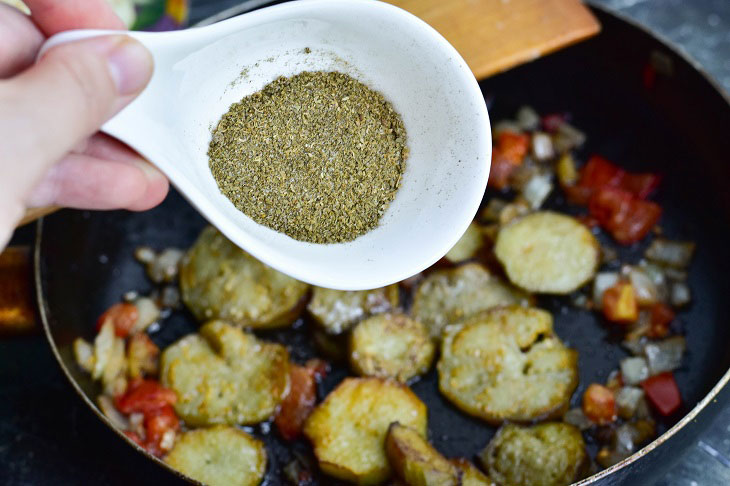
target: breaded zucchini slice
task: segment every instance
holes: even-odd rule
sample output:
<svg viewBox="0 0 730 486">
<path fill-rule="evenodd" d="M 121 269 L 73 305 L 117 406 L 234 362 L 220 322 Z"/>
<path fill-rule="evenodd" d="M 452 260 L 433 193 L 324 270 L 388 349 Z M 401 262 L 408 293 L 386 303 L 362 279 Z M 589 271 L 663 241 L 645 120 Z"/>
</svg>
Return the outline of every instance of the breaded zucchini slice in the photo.
<svg viewBox="0 0 730 486">
<path fill-rule="evenodd" d="M 527 215 L 503 227 L 499 232 L 494 249 L 495 255 L 502 264 L 511 282 L 520 287 L 531 292 L 558 294 L 567 294 L 579 288 L 593 278 L 600 262 L 600 245 L 589 229 L 574 218 L 566 215 L 548 211 L 539 211 Z"/>
<path fill-rule="evenodd" d="M 254 424 L 269 418 L 280 403 L 289 386 L 289 357 L 286 348 L 281 345 L 262 341 L 257 338 L 221 321 L 211 321 L 202 327 L 199 334 L 188 335 L 164 350 L 161 357 L 161 368 L 160 377 L 163 384 L 176 392 L 178 399 L 174 406 L 177 413 L 188 425 L 199 426 L 218 424 Z"/>
<path fill-rule="evenodd" d="M 468 460 L 461 458 L 457 459 L 452 459 L 451 461 L 461 472 L 461 486 L 496 486 L 496 484 L 487 476 L 483 473 L 473 464 Z"/>
<path fill-rule="evenodd" d="M 434 345 L 425 327 L 420 323 L 403 314 L 397 313 L 386 313 L 370 317 L 360 322 L 351 333 L 350 340 L 350 362 L 353 369 L 359 375 L 393 379 L 404 383 L 415 376 L 426 373 L 430 367 L 434 353 Z"/>
<path fill-rule="evenodd" d="M 405 385 L 376 378 L 345 378 L 312 413 L 305 423 L 304 434 L 312 442 L 320 467 L 326 474 L 361 485 L 381 484 L 391 473 L 384 446 L 385 437 L 391 423 L 397 422 L 412 428 L 425 437 L 427 428 L 427 410 L 425 404 Z"/>
<path fill-rule="evenodd" d="M 421 433 L 415 430 L 397 423 L 392 423 L 388 429 L 385 441 L 386 455 L 393 470 L 398 477 L 402 479 L 410 486 L 457 486 L 461 485 L 459 469 L 431 446 Z"/>
<path fill-rule="evenodd" d="M 453 263 L 459 263 L 476 257 L 484 244 L 484 234 L 482 229 L 477 223 L 473 222 L 469 226 L 466 231 L 454 246 L 449 250 L 445 256 L 446 259 Z"/>
<path fill-rule="evenodd" d="M 349 330 L 359 321 L 371 315 L 389 311 L 397 307 L 399 303 L 399 293 L 397 283 L 389 286 L 377 289 L 358 291 L 345 291 L 329 289 L 318 287 L 314 288 L 312 298 L 307 307 L 308 311 L 317 323 L 329 334 L 339 334 Z"/>
<path fill-rule="evenodd" d="M 589 466 L 589 460 L 581 432 L 573 425 L 561 423 L 547 423 L 526 427 L 509 424 L 502 427 L 480 455 L 481 462 L 495 481 L 502 486 L 519 486 L 528 485 L 555 486 L 568 485 L 583 478 L 586 474 Z"/>
<path fill-rule="evenodd" d="M 241 430 L 229 426 L 220 425 L 209 428 L 203 428 L 185 432 L 179 437 L 170 453 L 164 459 L 171 467 L 193 479 L 210 486 L 257 486 L 262 480 L 266 469 L 267 457 L 264 444 Z"/>
<path fill-rule="evenodd" d="M 420 284 L 415 292 L 411 314 L 416 320 L 425 324 L 433 338 L 439 339 L 443 330 L 447 325 L 456 323 L 478 312 L 499 306 L 528 303 L 529 297 L 489 272 L 485 267 L 477 263 L 470 263 L 455 268 L 439 270 L 430 273 Z"/>
<path fill-rule="evenodd" d="M 296 318 L 303 308 L 309 286 L 267 266 L 236 246 L 213 227 L 207 227 L 183 259 L 179 278 L 182 297 L 185 304 L 199 320 L 222 319 L 237 325 L 254 329 L 271 328 L 288 325 Z"/>
<path fill-rule="evenodd" d="M 577 351 L 566 348 L 553 331 L 552 315 L 540 309 L 513 306 L 484 312 L 472 317 L 460 324 L 447 327 L 444 333 L 441 358 L 438 363 L 439 387 L 442 393 L 459 408 L 468 413 L 494 424 L 504 421 L 527 421 L 558 416 L 567 409 L 571 395 L 578 384 Z"/>
</svg>

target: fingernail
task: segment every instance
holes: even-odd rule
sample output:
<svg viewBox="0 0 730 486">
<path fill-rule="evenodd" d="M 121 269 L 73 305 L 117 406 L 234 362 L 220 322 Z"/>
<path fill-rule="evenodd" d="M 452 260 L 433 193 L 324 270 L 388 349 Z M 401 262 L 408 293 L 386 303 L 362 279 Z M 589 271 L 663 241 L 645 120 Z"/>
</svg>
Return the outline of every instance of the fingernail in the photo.
<svg viewBox="0 0 730 486">
<path fill-rule="evenodd" d="M 150 53 L 142 44 L 135 40 L 128 37 L 123 37 L 119 43 L 109 51 L 107 58 L 111 74 L 120 95 L 128 95 L 135 94 L 142 90 L 148 82 L 152 74 L 153 66 L 153 59 Z"/>
<path fill-rule="evenodd" d="M 165 179 L 165 177 L 159 170 L 144 159 L 134 160 L 135 165 L 143 172 L 145 176 L 150 182 L 154 182 L 161 179 Z"/>
</svg>

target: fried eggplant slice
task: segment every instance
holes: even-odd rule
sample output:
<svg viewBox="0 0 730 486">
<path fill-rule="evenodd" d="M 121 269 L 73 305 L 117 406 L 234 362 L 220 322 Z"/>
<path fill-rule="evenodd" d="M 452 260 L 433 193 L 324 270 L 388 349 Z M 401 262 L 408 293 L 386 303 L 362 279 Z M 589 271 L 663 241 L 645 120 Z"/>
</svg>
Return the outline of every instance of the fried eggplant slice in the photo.
<svg viewBox="0 0 730 486">
<path fill-rule="evenodd" d="M 434 353 L 434 345 L 425 327 L 420 323 L 403 314 L 397 313 L 387 313 L 370 317 L 360 322 L 352 332 L 350 342 L 350 362 L 354 371 L 361 376 L 372 376 L 392 379 L 404 383 L 415 376 L 426 373 L 431 365 Z"/>
<path fill-rule="evenodd" d="M 425 405 L 407 386 L 377 378 L 345 378 L 312 413 L 305 423 L 304 434 L 313 443 L 315 455 L 323 472 L 337 478 L 361 485 L 381 484 L 390 476 L 391 469 L 385 454 L 384 442 L 390 423 L 397 422 L 412 428 L 425 438 L 427 427 L 427 411 Z"/>
<path fill-rule="evenodd" d="M 472 222 L 469 226 L 466 231 L 458 241 L 447 253 L 445 257 L 450 263 L 460 263 L 477 257 L 484 244 L 484 236 L 482 228 L 476 223 Z"/>
<path fill-rule="evenodd" d="M 461 486 L 496 486 L 496 484 L 487 476 L 479 470 L 476 466 L 466 459 L 461 458 L 450 460 L 461 472 Z"/>
<path fill-rule="evenodd" d="M 262 341 L 238 328 L 219 321 L 211 321 L 202 327 L 199 334 L 188 335 L 167 348 L 162 352 L 160 377 L 163 384 L 176 392 L 178 399 L 175 405 L 176 412 L 188 425 L 199 426 L 218 424 L 254 424 L 271 417 L 288 389 L 289 383 L 289 357 L 286 348 L 281 345 Z"/>
<path fill-rule="evenodd" d="M 345 291 L 329 289 L 318 287 L 314 288 L 312 298 L 307 307 L 310 314 L 319 325 L 329 334 L 340 334 L 349 330 L 359 321 L 371 315 L 389 311 L 397 307 L 399 303 L 398 285 L 394 284 L 386 287 L 371 290 L 353 291 Z"/>
<path fill-rule="evenodd" d="M 485 267 L 477 263 L 470 263 L 455 268 L 438 270 L 431 273 L 422 281 L 415 292 L 411 314 L 416 320 L 423 323 L 429 330 L 431 337 L 440 339 L 442 331 L 447 325 L 456 323 L 474 314 L 494 307 L 525 303 L 529 302 L 529 297 L 489 272 Z"/>
<path fill-rule="evenodd" d="M 503 227 L 498 234 L 494 250 L 496 256 L 503 266 L 511 282 L 527 291 L 554 294 L 567 294 L 577 289 L 593 278 L 600 262 L 600 247 L 595 237 L 586 226 L 570 216 L 549 211 L 538 211 L 525 216 Z"/>
<path fill-rule="evenodd" d="M 183 302 L 199 320 L 221 319 L 243 327 L 261 329 L 285 326 L 293 322 L 303 308 L 309 286 L 271 268 L 240 249 L 214 228 L 208 227 L 202 233 L 184 258 L 180 271 L 180 285 Z"/>
<path fill-rule="evenodd" d="M 571 395 L 578 384 L 577 351 L 567 348 L 553 332 L 552 314 L 539 309 L 513 306 L 484 312 L 472 317 L 460 324 L 447 327 L 444 333 L 441 357 L 438 364 L 439 389 L 452 403 L 465 412 L 495 424 L 505 421 L 527 421 L 556 417 L 567 409 Z"/>
<path fill-rule="evenodd" d="M 584 477 L 589 467 L 589 460 L 581 432 L 574 426 L 561 422 L 559 423 L 545 423 L 527 427 L 510 424 L 503 426 L 480 455 L 480 460 L 493 479 L 502 486 L 521 486 L 525 485 L 548 486 L 559 486 L 568 485 Z"/>
<path fill-rule="evenodd" d="M 392 423 L 388 429 L 385 441 L 385 449 L 388 460 L 396 475 L 402 479 L 408 486 L 460 486 L 460 474 L 459 469 L 445 458 L 429 444 L 420 432 L 397 423 Z"/>
<path fill-rule="evenodd" d="M 266 471 L 267 456 L 263 443 L 240 430 L 230 426 L 220 425 L 207 428 L 203 428 L 185 432 L 181 435 L 168 455 L 164 459 L 171 467 L 191 478 L 209 486 L 258 486 L 261 482 Z"/>
</svg>

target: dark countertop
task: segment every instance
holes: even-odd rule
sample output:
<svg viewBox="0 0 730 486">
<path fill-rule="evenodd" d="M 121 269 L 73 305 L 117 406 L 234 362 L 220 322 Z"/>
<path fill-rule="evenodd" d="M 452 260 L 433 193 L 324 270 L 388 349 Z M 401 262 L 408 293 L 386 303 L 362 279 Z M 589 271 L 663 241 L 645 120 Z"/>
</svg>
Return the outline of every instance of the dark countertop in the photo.
<svg viewBox="0 0 730 486">
<path fill-rule="evenodd" d="M 42 335 L 38 334 L 29 336 L 0 340 L 0 484 L 10 485 L 67 484 L 173 484 L 170 476 L 135 452 L 108 430 L 75 394 L 60 371 Z M 730 93 L 730 0 L 591 0 L 596 3 L 616 10 L 649 27 L 688 53 Z M 666 478 L 656 486 L 706 486 L 730 484 L 730 406 L 696 445 L 689 448 L 683 461 L 670 468 Z M 239 0 L 193 0 L 191 15 L 193 23 L 236 4 Z M 33 228 L 27 228 L 17 233 L 12 243 L 19 244 L 31 242 Z"/>
</svg>

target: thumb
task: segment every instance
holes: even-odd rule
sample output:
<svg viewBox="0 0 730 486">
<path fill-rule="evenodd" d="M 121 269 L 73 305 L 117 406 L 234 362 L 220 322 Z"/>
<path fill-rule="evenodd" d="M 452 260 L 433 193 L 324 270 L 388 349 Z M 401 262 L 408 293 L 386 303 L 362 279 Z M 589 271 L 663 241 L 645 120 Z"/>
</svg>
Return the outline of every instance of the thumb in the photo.
<svg viewBox="0 0 730 486">
<path fill-rule="evenodd" d="M 140 43 L 124 35 L 115 35 L 60 45 L 49 50 L 38 63 L 18 76 L 0 83 L 0 164 L 0 177 L 4 171 L 13 172 L 14 186 L 18 200 L 22 200 L 40 179 L 44 172 L 81 142 L 98 130 L 103 123 L 140 93 L 151 77 L 153 63 L 151 55 Z"/>
</svg>

